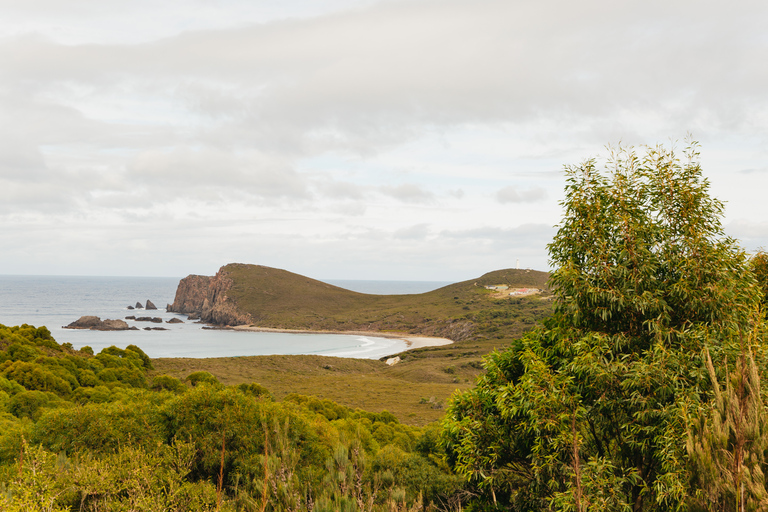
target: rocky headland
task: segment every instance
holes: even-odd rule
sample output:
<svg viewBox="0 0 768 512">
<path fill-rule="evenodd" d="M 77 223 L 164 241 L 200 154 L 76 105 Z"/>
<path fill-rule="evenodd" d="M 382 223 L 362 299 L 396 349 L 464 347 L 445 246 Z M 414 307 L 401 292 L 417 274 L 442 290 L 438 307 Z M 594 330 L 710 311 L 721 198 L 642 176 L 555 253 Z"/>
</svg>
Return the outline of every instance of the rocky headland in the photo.
<svg viewBox="0 0 768 512">
<path fill-rule="evenodd" d="M 257 265 L 233 263 L 221 268 L 215 276 L 189 275 L 179 283 L 173 304 L 167 306 L 167 311 L 189 315 L 188 320 L 197 319 L 217 327 L 234 327 L 254 329 L 275 329 L 300 332 L 383 333 L 403 339 L 413 336 L 440 338 L 459 341 L 479 336 L 499 336 L 504 330 L 519 331 L 533 324 L 533 316 L 522 311 L 529 309 L 549 309 L 550 303 L 546 298 L 548 273 L 517 269 L 507 269 L 490 272 L 478 278 L 450 285 L 427 293 L 407 295 L 375 295 L 355 292 L 284 270 Z M 539 289 L 542 293 L 535 298 L 512 297 L 510 291 L 522 287 Z"/>
<path fill-rule="evenodd" d="M 250 314 L 239 311 L 237 306 L 227 294 L 233 285 L 233 280 L 229 277 L 229 273 L 223 266 L 214 277 L 195 275 L 191 275 L 181 280 L 178 287 L 173 304 L 169 304 L 166 308 L 167 311 L 189 315 L 190 320 L 199 318 L 202 322 L 218 325 L 234 326 L 247 324 L 253 322 Z"/>
</svg>

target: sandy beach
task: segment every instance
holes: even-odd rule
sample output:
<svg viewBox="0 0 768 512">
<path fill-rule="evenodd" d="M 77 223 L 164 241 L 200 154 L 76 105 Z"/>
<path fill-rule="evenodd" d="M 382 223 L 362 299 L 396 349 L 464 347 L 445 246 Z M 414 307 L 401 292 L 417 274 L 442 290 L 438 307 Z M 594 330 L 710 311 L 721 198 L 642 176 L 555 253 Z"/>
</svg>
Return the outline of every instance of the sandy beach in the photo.
<svg viewBox="0 0 768 512">
<path fill-rule="evenodd" d="M 374 332 L 370 331 L 336 331 L 314 330 L 282 329 L 269 328 L 241 325 L 242 326 L 229 327 L 234 330 L 260 332 L 292 333 L 295 334 L 327 334 L 350 335 L 374 337 L 380 337 L 405 341 L 408 350 L 426 347 L 447 345 L 453 343 L 451 339 L 444 338 L 420 336 L 416 336 L 405 333 Z"/>
</svg>

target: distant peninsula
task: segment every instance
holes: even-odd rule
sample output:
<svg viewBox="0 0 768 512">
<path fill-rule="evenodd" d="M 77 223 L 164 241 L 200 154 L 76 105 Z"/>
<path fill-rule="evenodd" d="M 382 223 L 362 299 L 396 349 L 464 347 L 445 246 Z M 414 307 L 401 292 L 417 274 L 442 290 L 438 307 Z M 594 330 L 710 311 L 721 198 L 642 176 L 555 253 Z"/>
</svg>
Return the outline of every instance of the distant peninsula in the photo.
<svg viewBox="0 0 768 512">
<path fill-rule="evenodd" d="M 290 330 L 386 333 L 441 337 L 456 341 L 472 338 L 478 330 L 487 331 L 487 327 L 483 312 L 493 309 L 502 302 L 519 301 L 522 294 L 529 300 L 549 301 L 550 296 L 547 284 L 549 273 L 534 270 L 508 269 L 493 271 L 475 279 L 453 284 L 427 293 L 404 295 L 374 295 L 355 292 L 284 270 L 259 265 L 232 263 L 222 267 L 215 276 L 190 275 L 180 281 L 173 304 L 167 306 L 167 311 L 189 315 L 193 319 L 198 318 L 203 322 L 222 327 L 244 326 Z M 504 324 L 513 325 L 527 319 L 516 319 L 512 313 Z"/>
</svg>

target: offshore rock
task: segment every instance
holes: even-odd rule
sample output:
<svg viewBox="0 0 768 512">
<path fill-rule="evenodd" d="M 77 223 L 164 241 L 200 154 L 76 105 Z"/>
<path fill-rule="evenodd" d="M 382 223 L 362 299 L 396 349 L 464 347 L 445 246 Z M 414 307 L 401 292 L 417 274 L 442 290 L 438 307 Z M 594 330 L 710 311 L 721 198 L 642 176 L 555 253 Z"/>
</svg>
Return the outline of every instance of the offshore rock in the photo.
<svg viewBox="0 0 768 512">
<path fill-rule="evenodd" d="M 137 302 L 135 306 L 135 309 L 144 309 L 143 305 L 139 302 Z"/>
<path fill-rule="evenodd" d="M 178 318 L 173 318 L 168 320 L 167 319 L 166 323 L 173 324 L 184 323 L 184 321 Z"/>
<path fill-rule="evenodd" d="M 223 266 L 215 276 L 211 277 L 195 275 L 191 275 L 181 280 L 178 286 L 174 302 L 167 311 L 177 313 L 188 314 L 190 319 L 197 315 L 204 322 L 219 326 L 238 325 L 252 323 L 251 315 L 242 313 L 238 310 L 236 304 L 228 297 L 227 293 L 233 284 Z"/>
<path fill-rule="evenodd" d="M 131 329 L 125 321 L 121 320 L 115 320 L 107 319 L 103 321 L 98 316 L 83 316 L 79 319 L 63 327 L 69 329 L 84 329 L 104 331 L 131 330 Z"/>
<path fill-rule="evenodd" d="M 157 308 L 149 299 L 146 301 L 146 305 L 145 309 L 148 310 L 157 310 Z"/>
<path fill-rule="evenodd" d="M 133 319 L 136 321 L 147 322 L 162 323 L 162 318 L 158 317 L 137 317 Z"/>
</svg>

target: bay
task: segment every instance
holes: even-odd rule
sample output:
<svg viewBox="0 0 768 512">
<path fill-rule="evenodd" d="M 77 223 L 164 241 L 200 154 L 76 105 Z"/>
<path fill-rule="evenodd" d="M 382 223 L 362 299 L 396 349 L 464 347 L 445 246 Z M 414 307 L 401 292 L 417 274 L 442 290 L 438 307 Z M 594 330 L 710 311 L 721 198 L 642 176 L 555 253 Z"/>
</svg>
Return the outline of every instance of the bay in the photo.
<svg viewBox="0 0 768 512">
<path fill-rule="evenodd" d="M 369 336 L 231 331 L 205 328 L 202 324 L 187 321 L 186 316 L 167 312 L 164 307 L 173 301 L 179 278 L 167 277 L 24 276 L 0 275 L 0 323 L 9 326 L 25 324 L 48 327 L 59 344 L 69 342 L 76 348 L 90 346 L 96 352 L 113 345 L 123 348 L 130 344 L 137 345 L 151 357 L 192 357 L 196 358 L 283 354 L 313 354 L 340 357 L 379 358 L 406 350 L 407 344 L 401 340 Z M 326 280 L 331 284 L 362 293 L 390 294 L 421 293 L 444 286 L 448 282 Z M 85 315 L 94 315 L 104 319 L 123 319 L 128 315 L 160 317 L 164 323 L 128 322 L 142 330 L 109 332 L 66 329 L 62 327 Z M 138 302 L 144 304 L 149 299 L 157 306 L 157 310 L 127 309 Z M 145 331 L 142 327 L 160 327 L 168 329 L 164 331 Z M 174 317 L 185 321 L 180 324 L 165 323 Z"/>
</svg>

